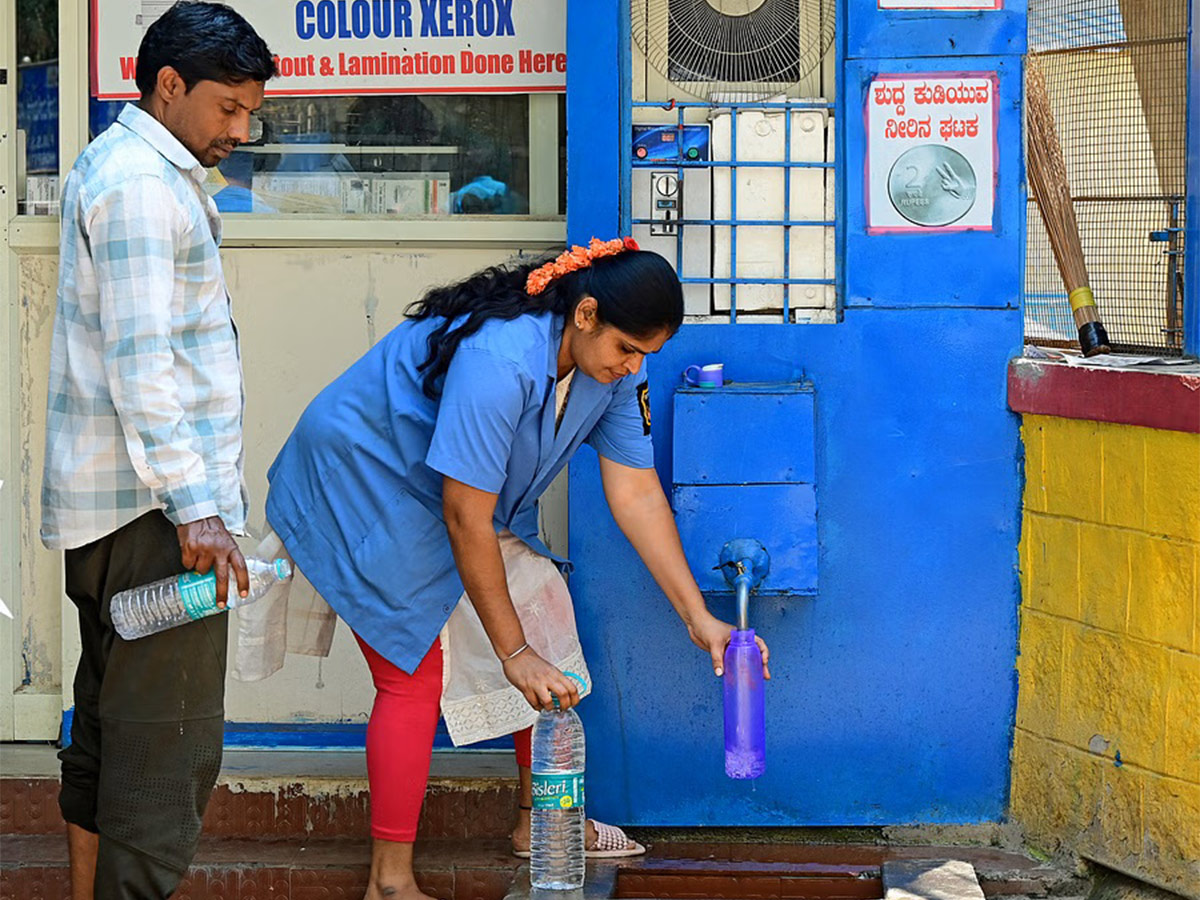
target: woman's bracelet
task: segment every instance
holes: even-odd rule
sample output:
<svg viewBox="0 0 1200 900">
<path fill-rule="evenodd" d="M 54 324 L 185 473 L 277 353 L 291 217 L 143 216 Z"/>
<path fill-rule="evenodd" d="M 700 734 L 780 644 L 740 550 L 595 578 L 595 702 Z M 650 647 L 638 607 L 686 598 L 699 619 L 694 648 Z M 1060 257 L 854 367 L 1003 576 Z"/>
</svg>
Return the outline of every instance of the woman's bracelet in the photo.
<svg viewBox="0 0 1200 900">
<path fill-rule="evenodd" d="M 528 643 L 523 643 L 519 648 L 507 656 L 503 657 L 501 660 L 502 664 L 511 660 L 530 647 Z"/>
</svg>

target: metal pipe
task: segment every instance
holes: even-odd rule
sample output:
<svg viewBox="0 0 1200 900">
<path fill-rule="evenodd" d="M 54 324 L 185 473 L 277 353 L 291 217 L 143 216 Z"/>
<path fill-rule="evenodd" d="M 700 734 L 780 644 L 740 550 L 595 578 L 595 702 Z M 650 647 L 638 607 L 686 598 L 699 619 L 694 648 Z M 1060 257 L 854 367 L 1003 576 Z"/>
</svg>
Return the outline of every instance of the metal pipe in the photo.
<svg viewBox="0 0 1200 900">
<path fill-rule="evenodd" d="M 751 589 L 750 576 L 744 573 L 738 575 L 735 580 L 737 627 L 741 632 L 749 629 L 748 615 L 749 607 L 749 597 Z"/>
<path fill-rule="evenodd" d="M 749 627 L 749 597 L 752 590 L 761 584 L 769 570 L 769 554 L 759 541 L 752 539 L 736 539 L 726 543 L 721 551 L 717 568 L 721 570 L 726 580 L 735 589 L 737 627 L 738 631 L 747 631 Z"/>
</svg>

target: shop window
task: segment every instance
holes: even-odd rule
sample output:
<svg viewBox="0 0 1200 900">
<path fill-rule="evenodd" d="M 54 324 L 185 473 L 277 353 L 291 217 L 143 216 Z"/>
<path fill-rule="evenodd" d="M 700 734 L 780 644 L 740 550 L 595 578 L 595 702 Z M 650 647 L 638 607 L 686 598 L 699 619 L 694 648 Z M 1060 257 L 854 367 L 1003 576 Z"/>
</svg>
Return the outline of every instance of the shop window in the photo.
<svg viewBox="0 0 1200 900">
<path fill-rule="evenodd" d="M 526 95 L 369 95 L 361 97 L 313 98 L 268 97 L 252 124 L 253 139 L 220 164 L 208 184 L 222 213 L 339 214 L 415 217 L 429 215 L 563 215 L 565 211 L 565 99 L 557 94 L 548 105 Z M 531 209 L 531 122 L 534 136 L 549 133 L 555 144 L 546 149 L 558 163 L 550 172 L 540 171 L 536 177 L 551 179 L 549 208 Z M 113 123 L 125 101 L 92 101 L 88 130 L 92 138 Z"/>
<path fill-rule="evenodd" d="M 365 214 L 409 216 L 462 214 L 529 215 L 529 103 L 527 95 L 369 96 L 348 98 L 269 98 L 258 115 L 258 137 L 219 165 L 221 187 L 214 196 L 223 212 L 330 214 Z"/>
<path fill-rule="evenodd" d="M 396 4 L 362 0 L 346 3 L 317 0 L 278 5 L 231 3 L 247 17 L 277 55 L 278 76 L 268 83 L 266 100 L 253 120 L 251 138 L 214 170 L 206 185 L 223 214 L 258 214 L 294 217 L 381 217 L 397 220 L 463 216 L 559 219 L 565 214 L 565 14 L 560 0 L 532 0 L 516 5 L 489 0 L 468 4 Z M 115 120 L 124 102 L 136 102 L 135 53 L 143 34 L 172 4 L 155 0 L 96 0 L 92 4 L 92 103 L 88 122 L 92 138 Z"/>
<path fill-rule="evenodd" d="M 59 156 L 59 123 L 58 8 L 54 0 L 17 0 L 17 136 L 19 152 L 17 190 L 19 214 L 56 215 L 58 208 Z"/>
</svg>

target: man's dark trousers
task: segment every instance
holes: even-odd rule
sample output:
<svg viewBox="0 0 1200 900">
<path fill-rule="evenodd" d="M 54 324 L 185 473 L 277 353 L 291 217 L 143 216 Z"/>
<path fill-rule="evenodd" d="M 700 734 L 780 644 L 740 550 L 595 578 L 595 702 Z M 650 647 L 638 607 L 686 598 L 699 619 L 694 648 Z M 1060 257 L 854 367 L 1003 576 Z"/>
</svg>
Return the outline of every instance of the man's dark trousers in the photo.
<svg viewBox="0 0 1200 900">
<path fill-rule="evenodd" d="M 117 592 L 184 572 L 176 529 L 161 511 L 152 511 L 89 545 L 65 552 L 66 591 L 78 610 L 83 650 L 74 681 L 75 708 L 69 745 L 59 755 L 62 762 L 61 807 L 65 820 L 100 836 L 94 896 L 101 900 L 157 900 L 173 893 L 195 855 L 203 813 L 221 766 L 227 615 L 217 615 L 130 642 L 115 635 L 108 603 Z"/>
</svg>

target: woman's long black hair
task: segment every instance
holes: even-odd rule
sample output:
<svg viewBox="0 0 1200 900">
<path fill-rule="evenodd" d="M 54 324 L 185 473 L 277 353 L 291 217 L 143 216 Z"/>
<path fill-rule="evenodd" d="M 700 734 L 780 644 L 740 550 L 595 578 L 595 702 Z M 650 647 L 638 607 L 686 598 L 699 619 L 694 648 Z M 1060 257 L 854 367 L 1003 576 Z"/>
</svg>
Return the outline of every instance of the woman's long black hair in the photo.
<svg viewBox="0 0 1200 900">
<path fill-rule="evenodd" d="M 476 332 L 491 318 L 510 320 L 524 314 L 550 312 L 569 317 L 585 295 L 597 300 L 599 322 L 616 328 L 636 338 L 651 338 L 665 328 L 673 335 L 683 321 L 683 301 L 681 285 L 671 266 L 659 255 L 650 251 L 630 250 L 597 259 L 589 266 L 553 280 L 542 293 L 531 297 L 525 290 L 527 276 L 545 261 L 489 267 L 456 284 L 432 289 L 408 308 L 408 317 L 416 320 L 440 316 L 444 319 L 428 336 L 428 356 L 421 365 L 423 394 L 434 400 L 440 395 L 440 384 L 461 341 Z M 455 326 L 456 319 L 467 317 Z"/>
</svg>

